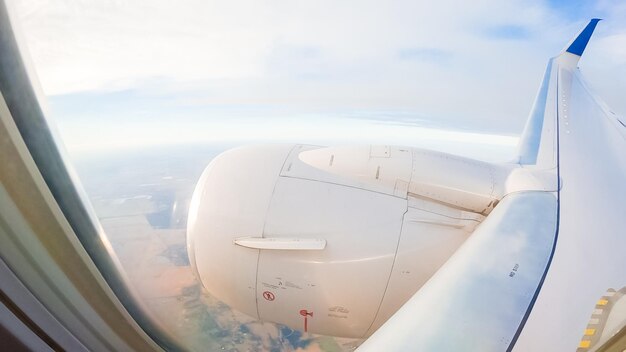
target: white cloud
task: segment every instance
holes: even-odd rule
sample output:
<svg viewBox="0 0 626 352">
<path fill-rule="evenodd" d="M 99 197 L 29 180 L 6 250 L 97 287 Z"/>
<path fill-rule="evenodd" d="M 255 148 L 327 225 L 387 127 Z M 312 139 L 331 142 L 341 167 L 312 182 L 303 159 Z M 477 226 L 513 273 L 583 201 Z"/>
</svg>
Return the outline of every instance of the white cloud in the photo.
<svg viewBox="0 0 626 352">
<path fill-rule="evenodd" d="M 567 20 L 542 2 L 483 0 L 460 5 L 458 1 L 420 2 L 410 1 L 215 1 L 193 0 L 175 2 L 163 0 L 105 1 L 49 1 L 23 0 L 17 6 L 27 40 L 45 92 L 54 95 L 86 91 L 106 91 L 122 89 L 136 89 L 153 94 L 175 94 L 181 97 L 180 104 L 267 104 L 302 108 L 409 109 L 434 118 L 451 117 L 473 121 L 481 127 L 491 124 L 507 132 L 521 130 L 549 57 L 557 53 L 585 22 Z M 624 87 L 626 80 L 624 73 L 626 37 L 617 16 L 602 23 L 590 47 L 595 52 L 583 61 L 583 71 L 592 73 L 590 81 L 618 112 L 626 112 L 626 102 L 616 98 L 615 87 Z M 407 59 L 400 54 L 408 50 L 445 53 L 445 57 Z M 601 12 L 624 14 L 624 6 L 607 0 L 597 5 Z M 524 34 L 516 38 L 493 35 L 493 30 L 511 25 Z"/>
</svg>

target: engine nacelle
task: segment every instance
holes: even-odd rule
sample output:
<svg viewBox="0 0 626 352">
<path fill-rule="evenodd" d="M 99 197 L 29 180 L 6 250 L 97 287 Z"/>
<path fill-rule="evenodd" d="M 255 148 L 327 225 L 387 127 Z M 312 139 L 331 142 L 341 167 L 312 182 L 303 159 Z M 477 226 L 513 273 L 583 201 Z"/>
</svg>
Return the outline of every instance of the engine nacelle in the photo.
<svg viewBox="0 0 626 352">
<path fill-rule="evenodd" d="M 267 145 L 237 148 L 226 152 L 214 159 L 202 174 L 192 198 L 188 223 L 188 250 L 191 263 L 204 287 L 213 295 L 234 308 L 250 316 L 318 334 L 347 337 L 365 337 L 370 335 L 420 288 L 456 250 L 497 202 L 498 194 L 493 170 L 486 164 L 440 153 L 414 149 L 378 146 L 323 148 L 299 145 Z"/>
</svg>

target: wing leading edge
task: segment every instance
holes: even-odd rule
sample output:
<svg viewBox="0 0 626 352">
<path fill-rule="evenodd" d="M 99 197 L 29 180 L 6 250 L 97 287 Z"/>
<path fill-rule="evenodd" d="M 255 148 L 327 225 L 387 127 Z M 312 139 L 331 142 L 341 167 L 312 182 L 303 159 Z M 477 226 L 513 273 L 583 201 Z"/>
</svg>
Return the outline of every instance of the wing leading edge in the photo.
<svg viewBox="0 0 626 352">
<path fill-rule="evenodd" d="M 519 143 L 518 152 L 518 160 L 521 165 L 531 165 L 537 168 L 546 169 L 554 169 L 557 165 L 556 155 L 557 151 L 556 145 L 557 121 L 556 117 L 557 103 L 557 82 L 558 68 L 562 66 L 575 68 L 579 61 L 600 19 L 592 19 L 588 24 L 571 43 L 564 48 L 560 55 L 549 60 L 543 79 Z"/>
</svg>

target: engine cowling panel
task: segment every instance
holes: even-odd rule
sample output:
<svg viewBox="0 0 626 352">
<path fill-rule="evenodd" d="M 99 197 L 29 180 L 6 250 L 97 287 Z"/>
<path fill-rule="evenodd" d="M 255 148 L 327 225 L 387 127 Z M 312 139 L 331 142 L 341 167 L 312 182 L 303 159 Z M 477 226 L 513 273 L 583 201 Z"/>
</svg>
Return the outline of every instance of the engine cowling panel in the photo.
<svg viewBox="0 0 626 352">
<path fill-rule="evenodd" d="M 209 165 L 201 177 L 193 196 L 188 225 L 188 248 L 191 261 L 204 287 L 215 296 L 236 309 L 259 319 L 276 322 L 313 333 L 347 337 L 364 337 L 372 333 L 418 290 L 463 242 L 483 217 L 471 212 L 410 195 L 409 190 L 415 186 L 416 155 L 412 150 L 385 146 L 330 148 L 297 145 L 293 146 L 258 146 L 239 148 L 222 154 Z M 259 238 L 292 241 L 326 241 L 323 248 L 273 249 L 264 242 L 262 249 L 234 244 L 240 238 Z"/>
</svg>

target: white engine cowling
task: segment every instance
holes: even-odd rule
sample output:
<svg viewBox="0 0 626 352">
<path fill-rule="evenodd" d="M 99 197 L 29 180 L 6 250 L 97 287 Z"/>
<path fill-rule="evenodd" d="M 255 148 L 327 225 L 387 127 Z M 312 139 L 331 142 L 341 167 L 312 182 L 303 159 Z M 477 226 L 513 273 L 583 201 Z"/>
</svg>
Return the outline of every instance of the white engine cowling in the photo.
<svg viewBox="0 0 626 352">
<path fill-rule="evenodd" d="M 302 145 L 267 145 L 237 148 L 226 152 L 214 159 L 202 174 L 192 198 L 188 223 L 188 250 L 192 266 L 203 285 L 210 293 L 239 311 L 262 320 L 280 323 L 313 333 L 346 337 L 368 337 L 420 288 L 463 242 L 475 227 L 493 207 L 498 199 L 494 171 L 484 164 L 440 153 L 384 146 L 322 148 Z M 463 175 L 447 175 L 446 168 L 449 163 L 458 171 L 460 164 Z M 435 183 L 432 179 L 444 179 L 443 183 Z"/>
</svg>

